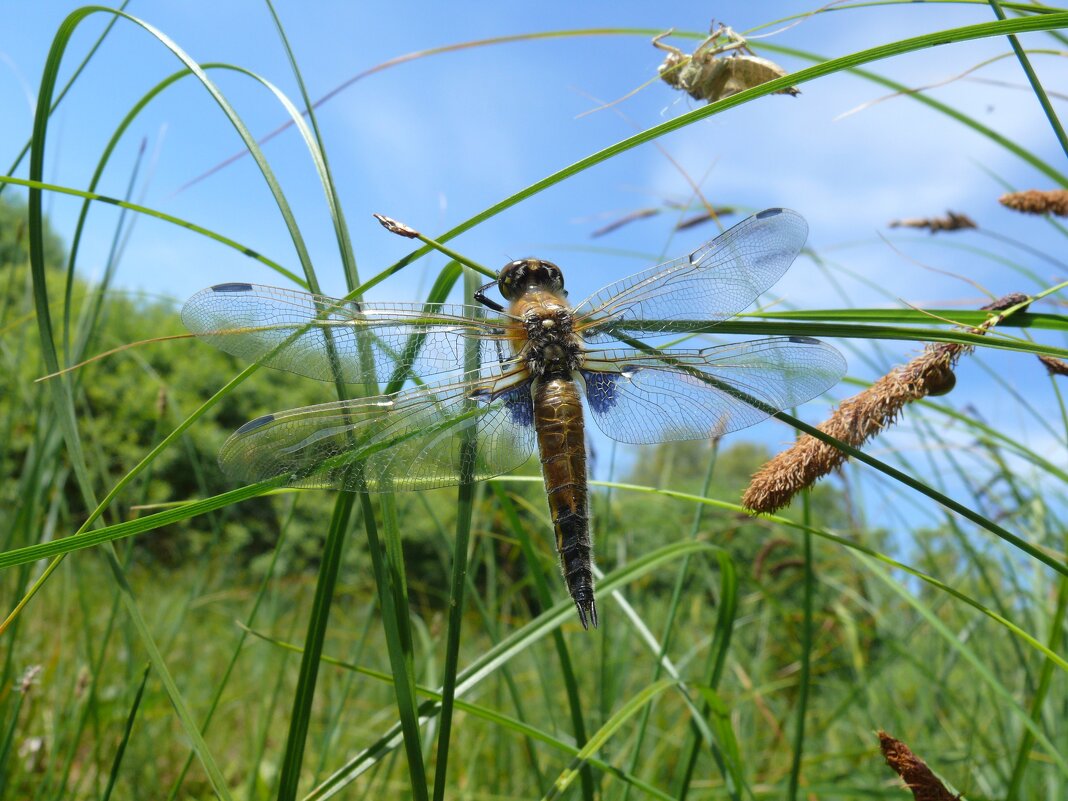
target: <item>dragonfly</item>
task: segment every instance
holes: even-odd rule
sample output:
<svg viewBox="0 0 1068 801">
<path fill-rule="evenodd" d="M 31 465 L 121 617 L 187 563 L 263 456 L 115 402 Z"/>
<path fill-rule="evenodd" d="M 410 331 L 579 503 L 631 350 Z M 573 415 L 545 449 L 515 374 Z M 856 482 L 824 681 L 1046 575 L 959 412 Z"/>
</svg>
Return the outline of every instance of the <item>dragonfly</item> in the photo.
<svg viewBox="0 0 1068 801">
<path fill-rule="evenodd" d="M 388 303 L 341 300 L 294 290 L 246 283 L 221 283 L 198 292 L 182 308 L 183 322 L 197 337 L 235 356 L 318 380 L 370 386 L 369 395 L 263 415 L 241 426 L 223 445 L 218 459 L 225 474 L 247 483 L 275 479 L 288 486 L 369 492 L 420 491 L 485 480 L 514 471 L 538 453 L 562 574 L 583 627 L 597 626 L 587 468 L 586 413 L 605 436 L 622 443 L 643 444 L 716 438 L 813 399 L 837 383 L 846 370 L 845 360 L 833 346 L 805 336 L 776 336 L 697 348 L 656 347 L 658 339 L 728 319 L 752 304 L 786 272 L 806 242 L 808 227 L 802 215 L 773 207 L 753 215 L 687 255 L 609 284 L 576 305 L 569 304 L 560 267 L 536 257 L 512 261 L 474 295 L 477 304 Z M 495 286 L 505 304 L 487 296 Z"/>
</svg>

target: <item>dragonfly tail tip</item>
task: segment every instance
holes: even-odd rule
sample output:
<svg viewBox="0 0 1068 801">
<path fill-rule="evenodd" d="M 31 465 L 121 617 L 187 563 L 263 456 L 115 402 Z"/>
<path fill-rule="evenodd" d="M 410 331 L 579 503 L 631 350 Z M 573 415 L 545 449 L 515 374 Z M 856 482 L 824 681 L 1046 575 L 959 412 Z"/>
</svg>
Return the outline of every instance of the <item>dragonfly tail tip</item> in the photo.
<svg viewBox="0 0 1068 801">
<path fill-rule="evenodd" d="M 593 598 L 589 598 L 581 601 L 576 601 L 576 605 L 581 623 L 585 631 L 592 627 L 596 629 L 598 626 L 598 618 L 596 604 Z"/>
</svg>

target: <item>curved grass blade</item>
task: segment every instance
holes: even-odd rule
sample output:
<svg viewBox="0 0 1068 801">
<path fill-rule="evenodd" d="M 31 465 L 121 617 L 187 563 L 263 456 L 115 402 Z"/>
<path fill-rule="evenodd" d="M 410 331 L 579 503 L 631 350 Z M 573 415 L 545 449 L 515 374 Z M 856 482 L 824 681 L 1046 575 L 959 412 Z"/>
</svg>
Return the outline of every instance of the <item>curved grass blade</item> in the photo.
<svg viewBox="0 0 1068 801">
<path fill-rule="evenodd" d="M 786 797 L 790 801 L 795 801 L 800 787 L 802 758 L 804 751 L 806 714 L 810 689 L 811 659 L 814 643 L 813 601 L 815 586 L 812 547 L 812 534 L 806 531 L 802 534 L 803 542 L 803 585 L 802 618 L 800 650 L 800 670 L 798 678 L 798 693 L 795 712 L 796 716 L 792 748 L 792 757 Z M 810 490 L 805 490 L 802 494 L 802 520 L 807 529 L 811 527 L 811 505 Z"/>
<path fill-rule="evenodd" d="M 127 718 L 122 737 L 118 745 L 107 783 L 102 796 L 102 801 L 109 801 L 118 777 L 124 754 L 129 740 L 150 672 L 151 664 L 146 664 L 143 671 L 142 678 L 129 712 Z"/>
<path fill-rule="evenodd" d="M 1068 659 L 1053 651 L 1013 622 L 962 592 L 932 576 L 850 539 L 819 528 L 807 527 L 803 524 L 778 515 L 760 514 L 755 517 L 801 531 L 808 531 L 816 536 L 845 547 L 897 569 L 925 582 L 974 608 L 999 623 L 1034 649 L 1053 661 L 1064 671 L 1068 673 Z M 751 512 L 741 505 L 673 490 L 661 489 L 639 485 L 616 482 L 590 481 L 591 485 L 652 494 L 705 505 L 739 514 L 753 516 Z M 516 482 L 541 480 L 533 477 L 512 476 L 493 478 L 494 482 Z M 1059 574 L 1068 574 L 1068 567 L 1060 566 Z"/>
<path fill-rule="evenodd" d="M 85 56 L 72 73 L 63 87 L 56 95 L 49 112 L 49 116 L 53 113 L 89 63 L 119 19 L 113 16 L 108 22 L 103 31 L 87 52 Z M 6 172 L 12 175 L 18 168 L 33 144 L 33 139 L 31 135 Z M 118 10 L 123 11 L 132 0 L 123 0 Z M 0 194 L 2 194 L 5 185 L 0 184 Z"/>
<path fill-rule="evenodd" d="M 902 308 L 898 309 L 850 309 L 798 310 L 774 312 L 760 312 L 744 313 L 738 316 L 745 319 L 868 323 L 919 324 L 944 323 L 975 327 L 988 320 L 992 313 L 982 311 Z M 1068 316 L 1048 313 L 1017 312 L 998 323 L 998 328 L 1020 328 L 1068 332 Z"/>
<path fill-rule="evenodd" d="M 596 732 L 592 735 L 586 745 L 581 748 L 569 766 L 558 777 L 550 791 L 543 796 L 544 801 L 554 801 L 562 796 L 578 776 L 580 771 L 588 762 L 590 758 L 601 749 L 622 726 L 626 722 L 666 690 L 677 685 L 675 679 L 662 679 L 647 686 L 626 701 L 620 709 Z"/>
<path fill-rule="evenodd" d="M 548 581 L 543 566 L 526 527 L 522 524 L 514 504 L 500 482 L 492 482 L 491 486 L 507 522 L 523 551 L 524 562 L 531 573 L 535 592 L 542 609 L 551 607 L 553 603 Z M 586 744 L 587 738 L 576 674 L 565 639 L 559 629 L 554 629 L 552 635 L 566 695 L 575 744 L 580 748 Z M 584 800 L 593 801 L 594 787 L 592 771 L 585 767 L 582 776 L 582 792 Z"/>
<path fill-rule="evenodd" d="M 1060 122 L 1040 81 L 1034 71 L 1026 54 L 1016 36 L 1009 34 L 1008 38 L 1013 51 L 1016 55 L 1032 89 L 1042 108 L 1066 156 L 1068 156 L 1068 138 Z M 1007 19 L 998 0 L 987 0 L 999 20 Z"/>
<path fill-rule="evenodd" d="M 310 148 L 316 157 L 316 164 L 321 182 L 326 192 L 328 206 L 338 243 L 344 274 L 350 292 L 356 289 L 360 283 L 352 244 L 343 211 L 326 155 L 326 150 L 314 110 L 314 106 L 309 96 L 300 70 L 280 20 L 271 0 L 267 0 L 267 6 L 275 25 L 297 83 L 314 138 L 314 149 L 306 138 Z M 303 128 L 301 118 L 291 116 L 291 123 Z"/>
<path fill-rule="evenodd" d="M 821 63 L 735 94 L 691 111 L 627 138 L 580 160 L 534 183 L 477 214 L 433 239 L 444 243 L 526 199 L 568 178 L 619 154 L 666 134 L 754 99 L 843 70 L 854 69 L 864 64 L 930 47 L 1016 33 L 1051 30 L 1068 26 L 1068 12 L 1056 12 L 1033 17 L 990 22 L 950 29 L 901 40 L 830 60 L 824 60 L 801 51 L 781 50 L 794 55 Z M 1063 186 L 1068 186 L 1068 178 L 1040 160 L 1010 143 L 1002 137 L 1001 141 Z M 398 271 L 430 251 L 429 245 L 412 252 L 367 282 L 366 286 L 371 286 Z M 878 76 L 864 74 L 875 80 Z"/>
<path fill-rule="evenodd" d="M 580 750 L 575 746 L 523 721 L 482 705 L 457 699 L 456 708 L 472 716 L 498 725 L 503 729 L 512 731 L 522 737 L 542 743 L 564 754 L 574 757 Z M 592 755 L 588 761 L 589 765 L 624 782 L 655 798 L 665 801 L 674 801 L 671 796 L 631 775 Z M 393 675 L 328 656 L 321 661 L 388 684 L 393 682 Z M 419 706 L 428 718 L 442 701 L 441 692 L 418 684 L 417 689 L 420 695 L 428 699 Z M 249 633 L 278 647 L 297 653 L 301 650 L 299 646 L 276 639 L 260 632 L 250 630 Z M 307 799 L 319 798 L 314 792 Z"/>
<path fill-rule="evenodd" d="M 104 203 L 132 211 L 164 221 L 189 230 L 238 251 L 255 260 L 305 289 L 309 288 L 307 282 L 278 263 L 250 248 L 223 235 L 191 222 L 145 206 L 127 202 L 108 196 L 35 180 L 23 179 L 11 176 L 0 176 L 0 186 L 11 184 L 26 187 L 31 190 L 40 190 L 73 196 Z"/>
<path fill-rule="evenodd" d="M 573 602 L 567 598 L 554 605 L 537 618 L 504 639 L 491 649 L 480 655 L 466 668 L 458 674 L 457 695 L 462 695 L 477 686 L 503 664 L 532 646 L 564 623 L 571 620 L 573 615 Z M 315 801 L 333 796 L 375 765 L 401 743 L 401 724 L 395 724 L 374 743 L 351 759 L 308 795 L 305 801 Z M 636 559 L 608 575 L 599 584 L 603 591 L 609 592 L 643 576 L 660 566 L 694 553 L 713 551 L 713 547 L 706 543 L 690 543 L 684 542 L 669 545 Z M 435 714 L 435 705 L 420 708 L 421 721 Z"/>
<path fill-rule="evenodd" d="M 297 504 L 294 502 L 291 506 L 289 515 L 285 523 L 281 528 L 268 566 L 265 570 L 255 597 L 247 615 L 244 624 L 240 624 L 240 633 L 227 665 L 219 679 L 207 709 L 201 729 L 202 734 L 206 735 L 234 669 L 241 654 L 250 629 L 254 624 L 261 605 L 271 581 L 274 577 L 279 558 L 284 548 Z M 172 785 L 166 801 L 174 801 L 178 796 L 187 773 L 195 757 L 195 753 L 190 752 Z"/>
<path fill-rule="evenodd" d="M 1006 794 L 1007 801 L 1013 801 L 1020 797 L 1020 790 L 1026 770 L 1031 761 L 1030 755 L 1035 739 L 1032 731 L 1026 730 L 1021 738 Z M 1059 584 L 1055 611 L 1050 621 L 1048 647 L 1055 652 L 1060 649 L 1068 605 L 1068 579 L 1062 578 Z M 1048 698 L 1053 676 L 1054 662 L 1048 658 L 1043 661 L 1038 683 L 1031 701 L 1030 718 L 1037 725 L 1041 724 L 1043 707 Z"/>
<path fill-rule="evenodd" d="M 717 549 L 716 554 L 719 563 L 720 585 L 716 622 L 713 634 L 713 646 L 709 651 L 705 668 L 703 686 L 712 690 L 718 689 L 725 666 L 735 621 L 738 613 L 738 585 L 737 572 L 729 553 Z M 685 755 L 681 761 L 684 767 L 676 787 L 675 796 L 680 799 L 685 798 L 691 785 L 702 738 L 696 726 L 691 725 L 687 735 L 687 744 L 680 752 Z M 710 711 L 707 699 L 701 710 L 703 717 L 708 717 Z M 718 762 L 723 761 L 717 752 L 712 752 Z M 721 764 L 721 772 L 726 773 Z"/>
<path fill-rule="evenodd" d="M 475 463 L 477 446 L 473 428 L 467 428 L 462 435 L 460 462 L 465 466 L 457 496 L 457 513 L 452 561 L 445 657 L 442 684 L 442 703 L 439 718 L 438 742 L 433 791 L 434 801 L 444 801 L 455 695 L 461 630 L 464 613 L 464 595 L 468 565 L 468 556 L 475 490 L 472 467 Z M 465 345 L 464 374 L 473 374 L 481 368 L 479 346 L 475 340 L 469 340 Z M 467 270 L 465 274 L 465 298 L 471 298 L 478 287 L 474 272 Z"/>
<path fill-rule="evenodd" d="M 1068 758 L 1050 741 L 1039 722 L 1034 721 L 1028 713 L 1018 702 L 1011 691 L 1002 684 L 979 659 L 976 653 L 927 606 L 873 561 L 869 556 L 857 551 L 855 557 L 921 615 L 930 627 L 969 664 L 983 683 L 997 695 L 1008 710 L 1012 713 L 1043 748 L 1064 774 L 1068 776 Z"/>
<path fill-rule="evenodd" d="M 667 614 L 662 627 L 661 646 L 652 680 L 655 681 L 661 679 L 662 663 L 671 645 L 675 622 L 682 599 L 685 581 L 690 568 L 691 561 L 688 556 L 679 566 L 668 607 Z M 643 710 L 641 719 L 637 728 L 635 744 L 632 749 L 629 771 L 634 773 L 638 768 L 643 742 L 648 730 L 651 708 L 647 706 Z M 712 449 L 705 474 L 701 495 L 708 495 L 719 454 L 719 439 L 713 439 Z M 696 505 L 689 535 L 689 539 L 693 541 L 697 539 L 706 506 Z M 623 801 L 627 801 L 629 794 L 629 788 L 624 789 Z"/>
<path fill-rule="evenodd" d="M 339 494 L 327 535 L 306 636 L 298 680 L 293 699 L 293 707 L 282 765 L 277 797 L 283 801 L 296 797 L 307 733 L 312 713 L 312 704 L 330 610 L 350 515 L 356 498 L 356 493 L 343 492 Z"/>
</svg>

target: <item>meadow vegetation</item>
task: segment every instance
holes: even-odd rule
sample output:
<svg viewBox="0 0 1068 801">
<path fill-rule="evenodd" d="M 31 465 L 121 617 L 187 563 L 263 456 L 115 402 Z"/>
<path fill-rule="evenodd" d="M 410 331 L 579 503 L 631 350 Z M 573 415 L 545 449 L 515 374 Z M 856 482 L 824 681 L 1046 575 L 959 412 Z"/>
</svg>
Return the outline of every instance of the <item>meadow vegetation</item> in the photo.
<svg viewBox="0 0 1068 801">
<path fill-rule="evenodd" d="M 850 472 L 814 486 L 779 516 L 752 517 L 737 504 L 750 477 L 771 454 L 741 439 L 653 446 L 593 493 L 605 613 L 596 632 L 581 631 L 560 579 L 537 464 L 475 487 L 372 498 L 258 485 L 242 495 L 215 465 L 219 446 L 233 430 L 259 413 L 329 401 L 331 386 L 265 370 L 205 403 L 247 366 L 190 338 L 133 347 L 46 383 L 34 381 L 53 369 L 50 343 L 69 343 L 70 361 L 182 329 L 173 305 L 134 296 L 68 273 L 72 231 L 53 232 L 39 215 L 40 184 L 25 205 L 8 186 L 0 200 L 0 596 L 6 621 L 0 642 L 0 798 L 415 798 L 907 799 L 908 795 L 880 756 L 877 732 L 883 729 L 911 745 L 952 789 L 970 799 L 1068 799 L 1068 672 L 1064 644 L 1068 588 L 1065 437 L 1068 424 L 1056 376 L 1047 385 L 1062 415 L 1044 422 L 1060 449 L 1040 454 L 998 433 L 959 391 L 910 405 L 907 421 L 929 444 L 922 454 L 880 451 L 875 467 L 891 465 L 913 481 L 879 485 L 903 511 L 921 503 L 941 510 L 920 528 L 909 515 L 873 520 Z M 1031 353 L 1062 356 L 1068 322 L 1052 303 L 1005 322 L 1022 369 L 1041 369 Z M 677 127 L 762 94 L 860 63 L 826 63 L 705 106 L 663 125 Z M 1008 21 L 987 23 L 984 35 L 1049 28 L 1061 48 L 1068 13 L 1018 4 Z M 902 339 L 960 337 L 961 329 L 902 309 L 883 312 Z M 796 321 L 798 332 L 864 338 L 863 325 L 843 309 Z M 969 520 L 933 503 L 932 493 L 969 509 Z M 1060 288 L 1033 284 L 1026 291 L 1058 299 Z M 615 465 L 612 451 L 593 457 Z"/>
</svg>

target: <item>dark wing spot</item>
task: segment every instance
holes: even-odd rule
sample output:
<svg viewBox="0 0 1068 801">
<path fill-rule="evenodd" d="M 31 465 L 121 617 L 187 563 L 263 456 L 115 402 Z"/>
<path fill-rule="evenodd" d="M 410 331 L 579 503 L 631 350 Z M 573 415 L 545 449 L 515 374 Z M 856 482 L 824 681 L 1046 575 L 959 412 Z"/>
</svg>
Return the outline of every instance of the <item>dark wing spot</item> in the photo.
<svg viewBox="0 0 1068 801">
<path fill-rule="evenodd" d="M 248 432 L 274 421 L 275 418 L 273 414 L 268 414 L 255 419 L 244 424 L 234 433 L 241 434 Z"/>
<path fill-rule="evenodd" d="M 802 344 L 821 344 L 819 340 L 811 337 L 794 335 L 788 338 L 790 342 Z"/>
<path fill-rule="evenodd" d="M 755 215 L 757 219 L 765 219 L 771 217 L 776 216 L 782 213 L 784 209 L 776 207 L 778 208 L 769 208 L 764 210 L 760 212 Z"/>
<path fill-rule="evenodd" d="M 222 283 L 211 287 L 212 291 L 217 292 L 228 292 L 232 293 L 243 292 L 248 292 L 252 290 L 252 285 L 248 283 Z"/>
</svg>

